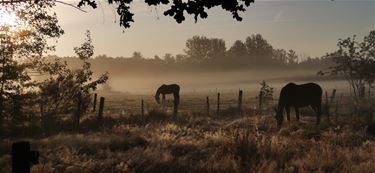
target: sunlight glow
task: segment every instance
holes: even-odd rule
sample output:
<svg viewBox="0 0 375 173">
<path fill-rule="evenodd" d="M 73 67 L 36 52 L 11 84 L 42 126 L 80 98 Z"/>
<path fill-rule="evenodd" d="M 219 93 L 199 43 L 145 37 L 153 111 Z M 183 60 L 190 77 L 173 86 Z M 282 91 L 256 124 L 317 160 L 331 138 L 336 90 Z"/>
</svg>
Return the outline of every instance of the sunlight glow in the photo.
<svg viewBox="0 0 375 173">
<path fill-rule="evenodd" d="M 18 18 L 14 12 L 8 10 L 2 9 L 0 9 L 0 26 L 14 26 L 18 25 Z"/>
</svg>

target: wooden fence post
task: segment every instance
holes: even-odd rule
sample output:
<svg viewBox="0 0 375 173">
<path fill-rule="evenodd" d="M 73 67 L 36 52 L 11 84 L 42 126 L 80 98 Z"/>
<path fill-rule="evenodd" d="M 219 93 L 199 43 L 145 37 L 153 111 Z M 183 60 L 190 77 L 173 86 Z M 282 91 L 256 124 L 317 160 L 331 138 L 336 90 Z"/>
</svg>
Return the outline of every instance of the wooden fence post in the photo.
<svg viewBox="0 0 375 173">
<path fill-rule="evenodd" d="M 141 114 L 143 118 L 144 116 L 144 100 L 142 98 L 141 103 Z"/>
<path fill-rule="evenodd" d="M 243 91 L 241 90 L 239 90 L 238 105 L 238 111 L 241 116 L 242 114 L 242 103 Z"/>
<path fill-rule="evenodd" d="M 372 87 L 372 84 L 370 83 L 368 87 L 368 97 L 370 100 L 371 97 L 372 92 L 371 94 Z"/>
<path fill-rule="evenodd" d="M 206 100 L 206 112 L 207 116 L 210 116 L 210 107 L 209 102 L 209 98 L 207 95 Z"/>
<path fill-rule="evenodd" d="M 96 110 L 97 100 L 97 93 L 95 93 L 94 96 L 93 108 L 93 112 L 97 111 Z"/>
<path fill-rule="evenodd" d="M 100 97 L 99 109 L 98 118 L 98 125 L 100 128 L 103 124 L 102 123 L 103 118 L 104 106 L 105 99 L 104 97 Z"/>
<path fill-rule="evenodd" d="M 329 113 L 330 107 L 329 103 L 330 104 L 329 102 L 328 93 L 329 92 L 325 91 L 325 98 L 326 102 L 325 100 L 326 103 L 325 107 L 325 111 L 327 115 L 328 119 L 329 118 L 329 114 L 331 113 Z"/>
<path fill-rule="evenodd" d="M 335 100 L 336 93 L 336 89 L 333 89 L 331 94 L 330 103 L 331 104 L 333 104 L 334 98 Z"/>
<path fill-rule="evenodd" d="M 262 111 L 262 106 L 263 98 L 263 94 L 261 91 L 259 94 L 259 104 L 258 109 L 259 107 L 259 113 L 263 112 Z"/>
<path fill-rule="evenodd" d="M 218 93 L 217 96 L 217 117 L 219 117 L 220 113 L 220 93 Z"/>
<path fill-rule="evenodd" d="M 16 142 L 12 144 L 12 173 L 30 173 L 31 167 L 31 166 L 39 163 L 39 152 L 30 150 L 30 143 L 26 141 L 19 141 L 21 142 Z"/>
</svg>

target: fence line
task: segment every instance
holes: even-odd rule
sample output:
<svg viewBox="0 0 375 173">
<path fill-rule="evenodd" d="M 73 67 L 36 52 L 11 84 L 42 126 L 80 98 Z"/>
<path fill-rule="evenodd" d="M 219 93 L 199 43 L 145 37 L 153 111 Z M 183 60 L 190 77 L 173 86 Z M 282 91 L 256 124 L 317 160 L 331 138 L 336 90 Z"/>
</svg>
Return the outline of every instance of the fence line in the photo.
<svg viewBox="0 0 375 173">
<path fill-rule="evenodd" d="M 255 113 L 261 113 L 261 109 L 262 110 L 268 109 L 277 105 L 278 97 L 268 101 L 268 105 L 262 105 L 263 99 L 261 95 L 255 96 L 247 96 L 243 94 L 243 90 L 239 90 L 237 100 L 235 94 L 231 93 L 230 94 L 226 93 L 216 93 L 217 95 L 216 106 L 215 110 L 216 116 L 220 116 L 221 112 L 227 109 L 237 109 L 237 113 L 241 116 L 244 110 L 246 114 L 250 111 L 255 110 Z M 117 99 L 106 99 L 103 114 L 114 114 L 118 113 L 120 115 L 130 114 L 135 115 L 145 115 L 149 110 L 158 109 L 159 105 L 155 102 L 153 96 L 145 99 L 141 97 L 137 98 L 137 96 L 129 98 L 125 98 Z M 213 95 L 211 93 L 208 97 L 197 93 L 197 95 L 183 95 L 179 107 L 179 111 L 183 113 L 189 112 L 192 113 L 203 112 L 201 113 L 207 116 L 211 115 L 212 108 L 210 106 L 210 102 L 209 97 Z M 336 89 L 331 92 L 324 93 L 322 101 L 323 108 L 328 99 L 329 109 L 333 109 L 332 112 L 337 113 L 342 104 L 346 103 L 345 99 L 350 99 L 351 97 L 347 94 L 342 93 L 338 93 Z M 172 108 L 173 100 L 167 98 L 166 103 L 168 112 Z M 340 94 L 340 97 L 336 96 Z"/>
</svg>

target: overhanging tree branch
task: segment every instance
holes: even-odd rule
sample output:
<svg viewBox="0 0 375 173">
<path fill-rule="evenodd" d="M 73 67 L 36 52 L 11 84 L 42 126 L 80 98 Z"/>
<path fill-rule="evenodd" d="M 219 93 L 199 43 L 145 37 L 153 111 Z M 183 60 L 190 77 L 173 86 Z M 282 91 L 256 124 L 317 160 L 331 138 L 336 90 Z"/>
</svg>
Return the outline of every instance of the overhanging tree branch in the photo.
<svg viewBox="0 0 375 173">
<path fill-rule="evenodd" d="M 185 22 L 185 16 L 186 14 L 190 15 L 194 17 L 195 22 L 197 22 L 199 18 L 204 19 L 208 17 L 207 10 L 216 7 L 221 7 L 222 9 L 231 13 L 232 17 L 238 21 L 242 21 L 242 17 L 238 13 L 246 11 L 246 7 L 249 7 L 252 2 L 253 4 L 255 0 L 185 0 L 187 1 L 179 0 L 145 0 L 144 2 L 149 6 L 169 5 L 167 6 L 171 7 L 162 13 L 166 16 L 173 17 L 177 23 Z M 130 27 L 130 22 L 134 22 L 133 18 L 134 14 L 130 9 L 130 5 L 134 0 L 107 0 L 108 4 L 115 4 L 117 13 L 120 17 L 119 25 L 125 28 L 125 29 Z M 48 2 L 48 0 L 1 0 L 0 5 L 7 4 L 14 5 L 20 3 L 43 3 L 43 1 Z M 76 8 L 82 11 L 81 7 L 85 6 L 89 6 L 95 9 L 97 6 L 96 0 L 80 0 Z M 70 4 L 60 1 L 55 1 L 74 7 L 74 5 Z"/>
</svg>

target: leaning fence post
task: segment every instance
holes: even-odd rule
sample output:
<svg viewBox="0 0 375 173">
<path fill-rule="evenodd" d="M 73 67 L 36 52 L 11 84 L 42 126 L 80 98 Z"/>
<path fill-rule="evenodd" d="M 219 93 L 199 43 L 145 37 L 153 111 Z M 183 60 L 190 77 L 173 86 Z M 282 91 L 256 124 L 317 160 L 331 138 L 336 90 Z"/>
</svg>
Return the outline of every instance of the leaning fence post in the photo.
<svg viewBox="0 0 375 173">
<path fill-rule="evenodd" d="M 142 98 L 141 103 L 141 114 L 143 118 L 144 116 L 144 100 Z"/>
<path fill-rule="evenodd" d="M 97 93 L 95 93 L 94 96 L 93 108 L 93 112 L 97 111 L 96 110 L 97 100 Z"/>
<path fill-rule="evenodd" d="M 220 113 L 220 93 L 218 93 L 217 96 L 217 117 L 219 117 Z"/>
<path fill-rule="evenodd" d="M 210 116 L 210 107 L 209 102 L 209 98 L 207 95 L 206 100 L 206 112 L 207 116 Z"/>
<path fill-rule="evenodd" d="M 99 127 L 102 126 L 103 115 L 104 109 L 104 105 L 105 99 L 104 97 L 100 97 L 99 109 L 98 118 L 98 123 Z"/>
<path fill-rule="evenodd" d="M 242 103 L 243 91 L 241 90 L 239 90 L 238 105 L 238 110 L 240 115 L 242 115 Z"/>
</svg>

